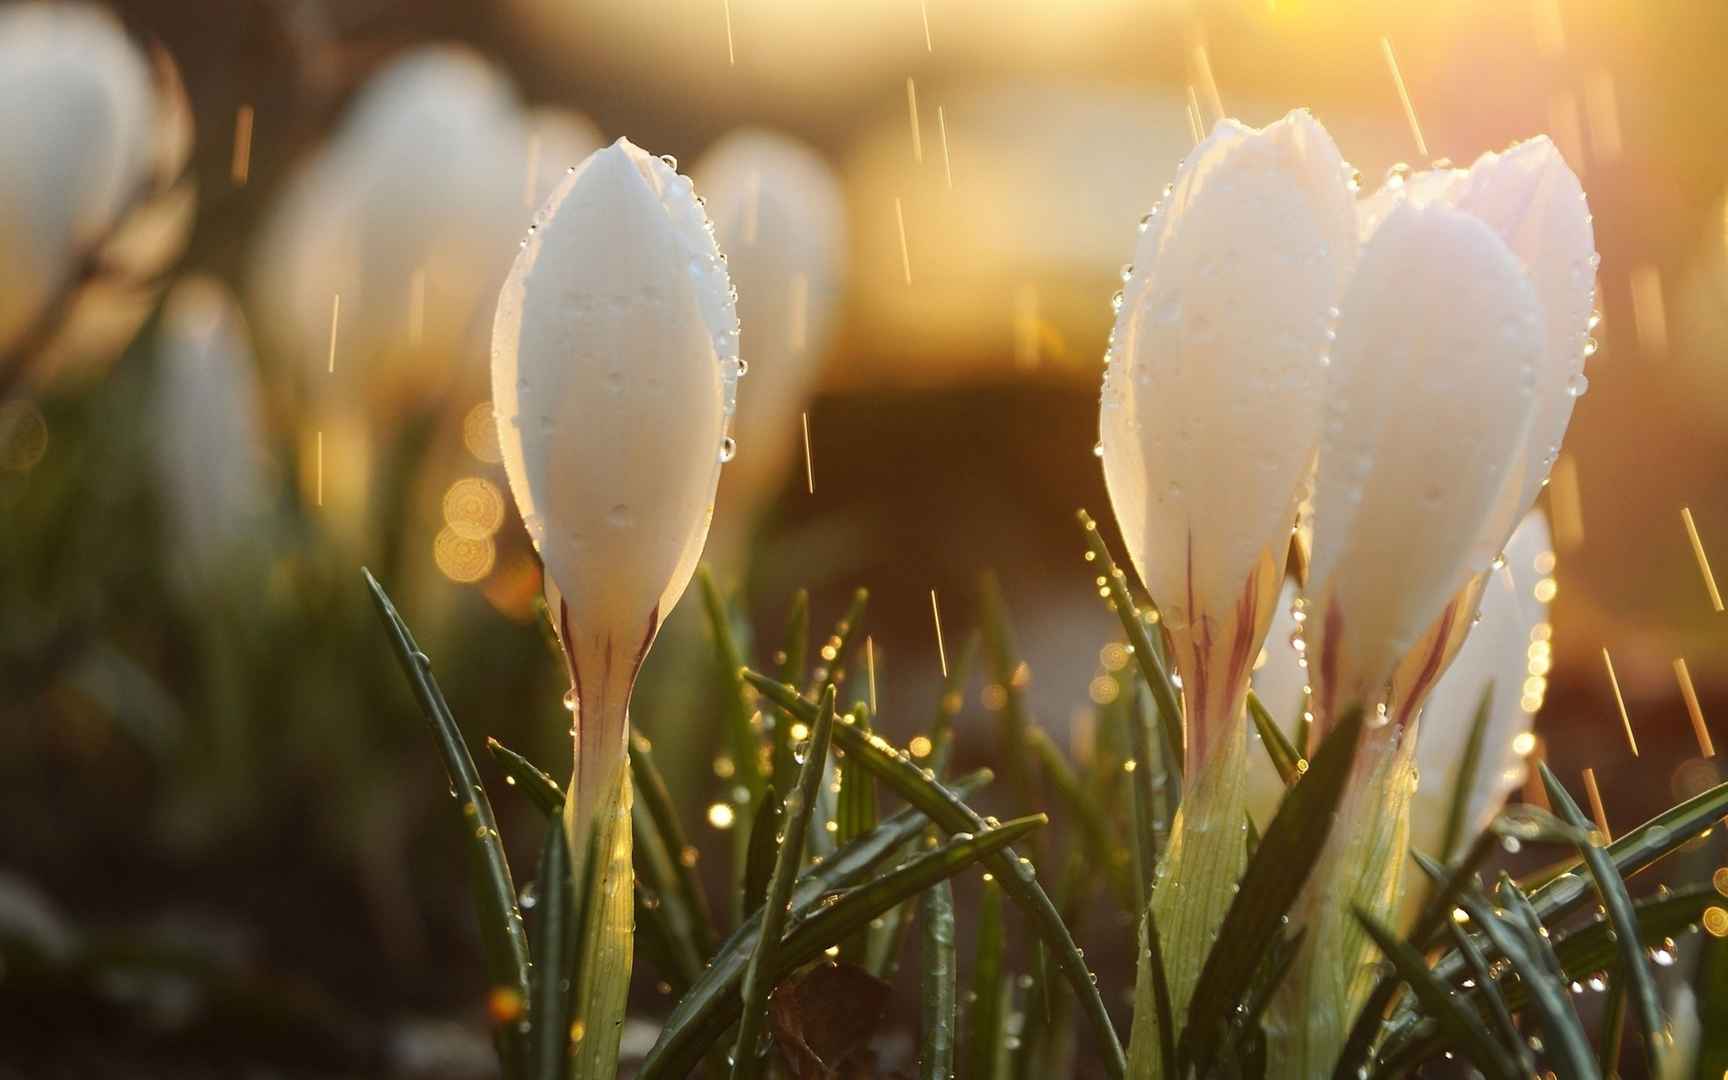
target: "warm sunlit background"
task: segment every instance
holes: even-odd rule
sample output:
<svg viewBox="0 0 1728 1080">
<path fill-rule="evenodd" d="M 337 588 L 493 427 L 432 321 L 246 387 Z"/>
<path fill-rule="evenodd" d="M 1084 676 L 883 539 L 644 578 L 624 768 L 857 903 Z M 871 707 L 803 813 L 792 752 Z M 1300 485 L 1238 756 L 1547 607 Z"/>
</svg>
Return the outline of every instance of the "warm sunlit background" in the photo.
<svg viewBox="0 0 1728 1080">
<path fill-rule="evenodd" d="M 775 182 L 788 215 L 721 223 L 721 246 L 784 243 L 801 267 L 785 295 L 737 275 L 748 380 L 708 550 L 724 585 L 740 590 L 765 664 L 794 587 L 809 587 L 819 629 L 839 618 L 854 587 L 867 586 L 882 726 L 899 739 L 928 722 L 941 686 L 933 591 L 950 654 L 974 625 L 980 572 L 995 570 L 1015 619 L 1038 719 L 1059 735 L 1115 691 L 1112 617 L 1098 604 L 1073 511 L 1109 516 L 1093 445 L 1109 301 L 1143 215 L 1202 130 L 1225 114 L 1259 124 L 1308 105 L 1372 186 L 1394 163 L 1458 162 L 1546 130 L 1584 180 L 1601 251 L 1599 349 L 1546 499 L 1556 537 L 1552 654 L 1533 652 L 1526 700 L 1543 701 L 1539 743 L 1564 779 L 1595 767 L 1611 827 L 1624 827 L 1719 778 L 1696 740 L 1673 665 L 1684 657 L 1707 721 L 1728 719 L 1728 616 L 1716 612 L 1681 512 L 1689 506 L 1702 550 L 1728 570 L 1728 100 L 1728 7 L 1715 0 L 1218 0 L 494 0 L 144 0 L 115 7 L 128 29 L 164 57 L 117 88 L 171 118 L 176 68 L 195 133 L 187 180 L 161 190 L 133 247 L 166 287 L 92 284 L 27 377 L 0 401 L 0 933 L 94 943 L 140 965 L 97 980 L 0 978 L 1 1077 L 234 1076 L 243 1061 L 282 1070 L 244 1075 L 486 1075 L 481 983 L 441 768 L 361 590 L 360 564 L 380 574 L 420 636 L 473 743 L 491 734 L 549 764 L 568 760 L 561 685 L 534 621 L 538 570 L 505 486 L 487 406 L 487 336 L 497 288 L 533 211 L 572 163 L 617 136 L 678 159 L 720 215 Z M 718 888 L 729 849 L 711 651 L 693 588 L 650 660 L 634 719 L 655 738 Z M 963 762 L 988 762 L 1001 694 L 986 670 L 971 684 L 961 721 Z M 78 140 L 78 120 L 19 119 L 0 97 L 0 158 L 32 139 Z M 500 801 L 513 846 L 538 843 L 523 807 Z M 663 1015 L 650 970 L 640 964 L 639 1013 Z M 1603 653 L 1609 653 L 1640 756 L 1629 749 Z M 24 206 L 29 186 L 7 172 L 0 197 Z M 0 88 L 22 61 L 1 41 Z M 15 269 L 0 291 L 34 287 Z"/>
</svg>

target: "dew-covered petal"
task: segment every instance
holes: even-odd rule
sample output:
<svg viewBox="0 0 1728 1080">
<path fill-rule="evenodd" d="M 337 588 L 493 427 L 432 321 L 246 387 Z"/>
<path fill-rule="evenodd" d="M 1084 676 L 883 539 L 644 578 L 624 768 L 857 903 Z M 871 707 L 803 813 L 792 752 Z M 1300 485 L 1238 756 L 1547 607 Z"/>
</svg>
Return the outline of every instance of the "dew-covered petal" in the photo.
<svg viewBox="0 0 1728 1080">
<path fill-rule="evenodd" d="M 1543 351 L 1541 309 L 1524 270 L 1503 242 L 1480 220 L 1448 206 L 1405 204 L 1393 210 L 1365 248 L 1345 300 L 1332 357 L 1315 495 L 1316 524 L 1308 593 L 1311 677 L 1322 717 L 1354 701 L 1376 702 L 1395 664 L 1475 571 L 1471 548 L 1495 504 L 1529 426 L 1533 403 L 1528 381 Z"/>
</svg>

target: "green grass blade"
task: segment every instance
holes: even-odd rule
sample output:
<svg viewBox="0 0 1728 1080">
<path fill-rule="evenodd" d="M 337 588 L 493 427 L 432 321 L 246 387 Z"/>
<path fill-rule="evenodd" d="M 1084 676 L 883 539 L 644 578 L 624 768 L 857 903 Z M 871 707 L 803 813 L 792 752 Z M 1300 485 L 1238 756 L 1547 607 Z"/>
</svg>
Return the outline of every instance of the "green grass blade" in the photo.
<svg viewBox="0 0 1728 1080">
<path fill-rule="evenodd" d="M 1216 1036 L 1246 991 L 1322 851 L 1350 773 L 1362 724 L 1360 708 L 1348 712 L 1320 749 L 1301 781 L 1286 795 L 1268 827 L 1258 855 L 1248 865 L 1195 986 L 1178 1049 L 1178 1064 L 1193 1064 L 1203 1076 L 1217 1046 Z"/>
<path fill-rule="evenodd" d="M 1152 693 L 1156 711 L 1165 730 L 1165 737 L 1176 750 L 1173 759 L 1175 773 L 1179 778 L 1184 744 L 1180 699 L 1141 613 L 1135 605 L 1129 592 L 1125 573 L 1116 566 L 1094 520 L 1082 509 L 1078 514 L 1090 555 L 1109 594 L 1110 605 L 1118 616 L 1144 678 Z"/>
<path fill-rule="evenodd" d="M 1012 821 L 964 840 L 954 839 L 877 876 L 869 875 L 908 835 L 914 835 L 927 819 L 910 811 L 896 817 L 862 851 L 842 851 L 802 877 L 793 897 L 793 926 L 783 939 L 776 979 L 821 956 L 826 949 L 899 903 L 989 857 L 1044 822 L 1041 815 Z M 685 1077 L 711 1045 L 739 1018 L 743 975 L 759 936 L 762 911 L 757 911 L 726 941 L 695 987 L 679 1001 L 638 1075 L 643 1079 Z M 843 894 L 833 891 L 853 884 Z"/>
<path fill-rule="evenodd" d="M 929 764 L 938 779 L 944 775 L 952 754 L 953 738 L 953 720 L 963 707 L 965 689 L 981 645 L 981 634 L 975 630 L 967 636 L 963 646 L 950 663 L 929 736 L 933 745 Z"/>
<path fill-rule="evenodd" d="M 919 1058 L 919 1080 L 953 1080 L 957 1019 L 956 926 L 952 885 L 943 880 L 923 892 L 919 899 L 921 922 L 921 1038 Z M 933 831 L 927 841 L 932 847 L 938 842 Z"/>
<path fill-rule="evenodd" d="M 1160 1043 L 1161 1077 L 1172 1078 L 1179 1076 L 1172 1002 L 1158 928 L 1151 906 L 1145 906 L 1140 924 L 1144 939 L 1144 947 L 1148 953 L 1148 967 L 1151 975 Z"/>
<path fill-rule="evenodd" d="M 1258 697 L 1250 690 L 1247 699 L 1247 710 L 1275 769 L 1287 787 L 1294 784 L 1299 777 L 1302 767 L 1301 755 L 1283 733 Z"/>
<path fill-rule="evenodd" d="M 1514 1080 L 1520 1075 L 1519 1062 L 1493 1040 L 1479 1016 L 1431 972 L 1421 954 L 1358 906 L 1354 912 L 1357 919 L 1414 994 L 1426 1012 L 1436 1019 L 1474 1066 L 1488 1076 Z"/>
<path fill-rule="evenodd" d="M 758 750 L 758 736 L 751 723 L 752 707 L 746 698 L 745 687 L 739 675 L 746 663 L 734 634 L 728 606 L 708 568 L 704 565 L 697 570 L 697 578 L 709 627 L 719 656 L 723 681 L 728 689 L 722 710 L 734 765 L 734 776 L 749 792 L 752 803 L 760 794 L 765 782 L 760 766 Z"/>
<path fill-rule="evenodd" d="M 1126 1061 L 1120 1043 L 1093 978 L 1056 906 L 1038 883 L 1030 867 L 1010 850 L 990 854 L 985 865 L 999 879 L 1007 896 L 1026 914 L 1031 930 L 1048 950 L 1079 1000 L 1098 1041 L 1106 1069 L 1113 1078 L 1126 1073 Z M 879 781 L 949 834 L 977 832 L 986 827 L 984 820 L 949 789 L 938 783 L 908 759 L 901 758 L 887 742 L 842 722 L 834 727 L 834 741 L 876 775 Z M 744 677 L 766 697 L 799 710 L 801 719 L 813 712 L 813 707 L 785 686 L 755 672 L 746 672 Z"/>
<path fill-rule="evenodd" d="M 1632 1009 L 1644 1039 L 1647 1064 L 1652 1075 L 1660 1075 L 1663 1050 L 1669 1045 L 1669 1036 L 1661 1016 L 1655 981 L 1638 938 L 1632 903 L 1623 879 L 1606 851 L 1593 840 L 1587 838 L 1579 846 L 1580 852 L 1596 883 L 1596 887 L 1620 940 L 1621 973 Z M 1551 802 L 1561 818 L 1577 829 L 1588 832 L 1593 825 L 1544 761 L 1537 764 Z"/>
<path fill-rule="evenodd" d="M 1137 860 L 1135 881 L 1138 911 L 1144 911 L 1153 889 L 1153 879 L 1160 848 L 1159 836 L 1169 825 L 1161 818 L 1158 785 L 1167 784 L 1172 774 L 1164 767 L 1170 756 L 1154 745 L 1153 732 L 1136 694 L 1125 714 L 1129 729 L 1132 769 L 1130 777 L 1131 850 Z"/>
<path fill-rule="evenodd" d="M 689 841 L 664 778 L 656 766 L 652 742 L 632 728 L 630 764 L 635 793 L 647 809 L 660 843 L 670 858 L 674 876 L 665 887 L 677 895 L 687 915 L 692 946 L 700 956 L 710 955 L 715 947 L 716 937 L 708 903 L 697 868 L 697 850 Z"/>
<path fill-rule="evenodd" d="M 787 800 L 785 827 L 769 882 L 758 943 L 744 975 L 741 1018 L 733 1053 L 733 1078 L 747 1080 L 760 1074 L 759 1044 L 779 962 L 777 956 L 795 882 L 804 858 L 808 828 L 826 765 L 835 712 L 835 690 L 831 684 L 823 690 L 796 790 Z"/>
<path fill-rule="evenodd" d="M 394 652 L 431 727 L 444 760 L 452 793 L 460 807 L 487 976 L 493 988 L 513 991 L 523 1003 L 530 1001 L 529 949 L 513 883 L 492 809 L 470 752 L 431 671 L 431 661 L 417 646 L 412 635 L 382 587 L 369 571 L 362 570 L 366 584 L 387 631 Z M 513 1029 L 498 1032 L 499 1049 L 507 1073 L 523 1061 L 522 1039 Z"/>
<path fill-rule="evenodd" d="M 985 654 L 991 678 L 1004 692 L 1004 705 L 999 711 L 1001 722 L 999 749 L 1007 766 L 1009 780 L 1023 804 L 1029 807 L 1038 805 L 1040 801 L 1029 737 L 1034 726 L 1024 690 L 1029 683 L 1029 670 L 1018 652 L 1005 599 L 994 573 L 985 573 L 980 580 L 981 621 Z"/>
<path fill-rule="evenodd" d="M 639 799 L 632 808 L 632 829 L 638 905 L 637 922 L 639 928 L 645 927 L 654 940 L 654 967 L 677 994 L 686 990 L 702 969 L 705 954 L 698 948 L 693 917 L 678 890 L 673 858 L 664 845 L 650 814 Z"/>
<path fill-rule="evenodd" d="M 1706 934 L 1701 945 L 1698 972 L 1695 984 L 1696 1008 L 1700 1034 L 1692 1075 L 1701 1078 L 1713 1078 L 1728 1075 L 1728 940 Z"/>
<path fill-rule="evenodd" d="M 570 977 L 575 958 L 579 916 L 571 874 L 570 853 L 561 814 L 554 814 L 549 822 L 538 871 L 538 912 L 532 944 L 533 965 L 530 1007 L 530 1055 L 534 1080 L 564 1080 L 569 1071 L 569 1035 L 571 1019 Z"/>
<path fill-rule="evenodd" d="M 1622 1054 L 1627 998 L 1625 980 L 1617 975 L 1611 975 L 1602 1014 L 1601 1030 L 1598 1039 L 1599 1047 L 1598 1064 L 1604 1077 L 1618 1076 L 1620 1059 Z"/>
<path fill-rule="evenodd" d="M 522 792 L 537 809 L 548 816 L 561 814 L 565 797 L 564 790 L 547 774 L 520 755 L 506 747 L 495 739 L 489 737 L 486 742 L 486 749 L 506 775 L 506 784 Z"/>
<path fill-rule="evenodd" d="M 800 587 L 793 595 L 786 622 L 784 640 L 778 662 L 778 671 L 781 681 L 790 685 L 801 685 L 805 679 L 810 621 L 808 592 Z M 784 710 L 774 709 L 772 713 L 774 725 L 772 744 L 772 781 L 782 800 L 789 793 L 798 773 L 790 730 L 793 720 Z"/>
<path fill-rule="evenodd" d="M 1083 843 L 1095 861 L 1094 870 L 1104 873 L 1124 910 L 1133 915 L 1138 913 L 1133 906 L 1134 890 L 1126 851 L 1115 844 L 1112 825 L 1090 790 L 1080 780 L 1049 736 L 1041 728 L 1031 728 L 1027 734 L 1034 758 L 1042 767 L 1058 800 L 1075 816 Z"/>
<path fill-rule="evenodd" d="M 996 1065 L 1005 1040 L 1003 1026 L 1005 1022 L 1000 991 L 1004 979 L 1003 958 L 1005 947 L 1002 890 L 993 878 L 986 878 L 979 903 L 979 919 L 969 1013 L 967 1054 L 968 1066 L 965 1076 L 989 1080 L 996 1075 Z"/>
<path fill-rule="evenodd" d="M 836 753 L 835 769 L 840 788 L 837 798 L 834 837 L 842 845 L 875 828 L 879 815 L 874 777 L 864 768 L 855 764 L 842 753 Z M 869 933 L 865 932 L 842 943 L 840 959 L 845 962 L 869 968 Z M 856 726 L 863 731 L 870 731 L 870 711 L 868 705 L 858 702 L 851 711 Z"/>
<path fill-rule="evenodd" d="M 1465 839 L 1465 833 L 1469 826 L 1469 804 L 1481 764 L 1483 747 L 1490 714 L 1494 688 L 1491 681 L 1484 689 L 1475 712 L 1453 788 L 1443 840 L 1439 853 L 1442 860 L 1449 860 Z"/>
<path fill-rule="evenodd" d="M 759 909 L 766 899 L 771 878 L 778 858 L 779 844 L 778 838 L 782 827 L 783 805 L 777 792 L 768 791 L 759 802 L 750 827 L 744 881 L 743 911 L 753 911 Z"/>
<path fill-rule="evenodd" d="M 1546 961 L 1537 955 L 1545 940 L 1536 935 L 1534 942 L 1517 924 L 1498 915 L 1479 891 L 1467 890 L 1457 898 L 1475 924 L 1518 973 L 1519 983 L 1526 991 L 1547 1035 L 1546 1050 L 1563 1075 L 1588 1080 L 1599 1076 L 1589 1040 L 1570 1000 L 1565 982 L 1545 972 Z"/>
<path fill-rule="evenodd" d="M 870 595 L 865 588 L 857 588 L 847 611 L 819 651 L 820 662 L 815 666 L 810 679 L 805 685 L 804 697 L 814 703 L 821 688 L 832 683 L 836 688 L 844 684 L 846 677 L 846 662 L 857 634 L 862 626 Z"/>
<path fill-rule="evenodd" d="M 1524 1070 L 1527 1076 L 1534 1064 L 1527 1061 L 1524 1040 L 1516 1026 L 1509 1007 L 1486 958 L 1474 938 L 1453 920 L 1447 920 L 1447 928 L 1456 948 L 1465 961 L 1479 990 L 1478 996 L 1486 1000 L 1490 1017 L 1494 1023 L 1494 1029 L 1504 1047 L 1515 1049 L 1522 1064 L 1532 1066 Z"/>
</svg>

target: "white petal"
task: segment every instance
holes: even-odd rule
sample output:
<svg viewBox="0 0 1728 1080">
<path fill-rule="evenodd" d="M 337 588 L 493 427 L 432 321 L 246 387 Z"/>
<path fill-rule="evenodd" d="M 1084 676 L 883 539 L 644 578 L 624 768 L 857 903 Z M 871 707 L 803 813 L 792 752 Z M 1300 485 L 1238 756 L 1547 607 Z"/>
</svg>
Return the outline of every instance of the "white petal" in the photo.
<svg viewBox="0 0 1728 1080">
<path fill-rule="evenodd" d="M 500 297 L 493 340 L 493 390 L 505 463 L 517 505 L 579 633 L 613 638 L 618 647 L 636 655 L 687 585 L 708 529 L 735 370 L 736 329 L 725 271 L 688 180 L 624 140 L 591 156 L 552 196 L 550 218 L 533 233 L 518 258 Z"/>
<path fill-rule="evenodd" d="M 1508 796 L 1524 780 L 1525 764 L 1514 740 L 1531 730 L 1535 710 L 1525 708 L 1525 684 L 1539 655 L 1545 659 L 1547 646 L 1532 639 L 1532 631 L 1546 620 L 1547 605 L 1535 599 L 1531 587 L 1552 569 L 1552 550 L 1547 522 L 1539 511 L 1528 514 L 1507 545 L 1505 565 L 1492 573 L 1481 602 L 1481 617 L 1447 672 L 1441 678 L 1421 716 L 1417 757 L 1420 781 L 1411 817 L 1411 847 L 1437 858 L 1444 854 L 1440 850 L 1465 747 L 1481 696 L 1492 687 L 1483 754 L 1469 793 L 1466 827 L 1473 832 L 1484 828 Z"/>
<path fill-rule="evenodd" d="M 1257 651 L 1275 593 L 1249 604 L 1254 625 L 1239 625 L 1238 604 L 1266 567 L 1275 590 L 1294 520 L 1297 497 L 1317 438 L 1330 316 L 1341 297 L 1355 251 L 1355 214 L 1341 159 L 1323 127 L 1299 111 L 1258 133 L 1233 122 L 1222 123 L 1188 158 L 1151 229 L 1143 235 L 1115 327 L 1100 416 L 1106 484 L 1132 560 L 1173 634 L 1192 633 L 1225 652 L 1244 639 Z"/>
<path fill-rule="evenodd" d="M 806 146 L 773 132 L 745 130 L 728 135 L 706 153 L 691 174 L 705 197 L 718 244 L 728 255 L 727 269 L 738 294 L 739 319 L 748 329 L 749 379 L 733 426 L 740 451 L 724 472 L 720 500 L 723 515 L 746 528 L 763 502 L 780 489 L 801 437 L 800 414 L 814 385 L 833 327 L 846 252 L 844 203 L 838 182 L 828 165 Z"/>
<path fill-rule="evenodd" d="M 1470 548 L 1490 514 L 1530 422 L 1532 403 L 1526 382 L 1543 349 L 1540 309 L 1524 271 L 1502 241 L 1477 219 L 1447 207 L 1406 204 L 1394 210 L 1367 245 L 1344 303 L 1329 375 L 1327 413 L 1316 486 L 1316 524 L 1308 594 L 1311 673 L 1323 717 L 1354 701 L 1374 702 L 1396 663 L 1474 571 Z"/>
</svg>

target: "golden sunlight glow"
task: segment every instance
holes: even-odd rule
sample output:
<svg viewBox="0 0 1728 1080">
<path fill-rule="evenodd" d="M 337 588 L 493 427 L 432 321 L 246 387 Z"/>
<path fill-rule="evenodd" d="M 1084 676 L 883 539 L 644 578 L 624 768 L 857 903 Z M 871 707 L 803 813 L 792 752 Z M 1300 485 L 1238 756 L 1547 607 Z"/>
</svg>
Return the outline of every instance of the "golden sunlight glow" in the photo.
<svg viewBox="0 0 1728 1080">
<path fill-rule="evenodd" d="M 731 828 L 734 823 L 735 817 L 734 810 L 730 805 L 723 802 L 714 802 L 708 808 L 706 816 L 709 825 L 718 830 L 726 830 Z"/>
<path fill-rule="evenodd" d="M 449 580 L 461 584 L 470 584 L 485 578 L 492 570 L 496 556 L 495 546 L 489 537 L 473 538 L 463 536 L 447 525 L 438 533 L 433 546 L 434 559 L 438 568 Z"/>
<path fill-rule="evenodd" d="M 1699 534 L 1689 507 L 1682 507 L 1681 514 L 1694 554 L 1704 580 L 1714 612 L 1724 612 L 1724 604 L 1712 572 Z"/>
<path fill-rule="evenodd" d="M 505 517 L 505 503 L 501 491 L 491 482 L 479 477 L 467 477 L 457 481 L 448 488 L 442 500 L 442 512 L 449 529 L 463 539 L 482 540 L 492 537 L 501 526 Z"/>
<path fill-rule="evenodd" d="M 1608 650 L 1605 646 L 1602 650 L 1602 655 L 1609 679 L 1631 750 L 1634 756 L 1638 756 L 1638 748 L 1631 726 L 1623 695 L 1620 688 Z"/>
</svg>

